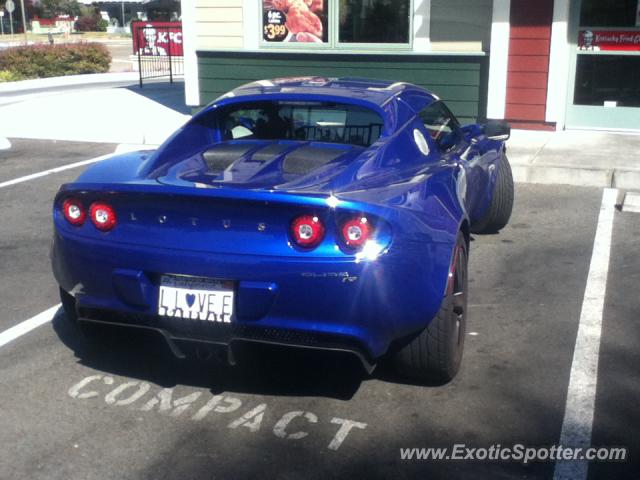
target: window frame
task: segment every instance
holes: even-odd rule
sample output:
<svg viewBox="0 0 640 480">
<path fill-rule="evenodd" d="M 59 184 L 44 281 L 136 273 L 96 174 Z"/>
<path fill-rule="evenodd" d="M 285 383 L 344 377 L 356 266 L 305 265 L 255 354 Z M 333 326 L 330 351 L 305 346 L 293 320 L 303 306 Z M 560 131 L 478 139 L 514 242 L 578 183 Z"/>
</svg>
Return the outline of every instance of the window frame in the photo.
<svg viewBox="0 0 640 480">
<path fill-rule="evenodd" d="M 259 33 L 259 49 L 265 49 L 305 51 L 303 52 L 318 51 L 328 52 L 363 51 L 396 52 L 400 51 L 407 52 L 413 51 L 414 35 L 415 0 L 407 0 L 409 4 L 408 43 L 355 43 L 339 42 L 339 35 L 340 21 L 339 8 L 340 0 L 327 0 L 328 12 L 327 22 L 328 34 L 328 41 L 325 43 L 310 43 L 268 42 L 264 40 L 264 27 L 263 0 L 259 0 L 259 6 L 260 10 L 259 21 L 260 28 Z"/>
</svg>

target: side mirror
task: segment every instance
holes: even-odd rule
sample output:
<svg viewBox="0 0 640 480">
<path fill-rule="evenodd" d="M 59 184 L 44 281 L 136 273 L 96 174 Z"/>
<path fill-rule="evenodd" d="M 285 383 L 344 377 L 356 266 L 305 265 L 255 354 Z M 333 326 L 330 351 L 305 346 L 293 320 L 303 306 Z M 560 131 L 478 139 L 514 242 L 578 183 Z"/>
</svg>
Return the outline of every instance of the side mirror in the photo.
<svg viewBox="0 0 640 480">
<path fill-rule="evenodd" d="M 505 141 L 509 139 L 511 134 L 511 127 L 506 121 L 502 120 L 488 120 L 484 128 L 485 135 L 491 140 L 500 141 Z"/>
</svg>

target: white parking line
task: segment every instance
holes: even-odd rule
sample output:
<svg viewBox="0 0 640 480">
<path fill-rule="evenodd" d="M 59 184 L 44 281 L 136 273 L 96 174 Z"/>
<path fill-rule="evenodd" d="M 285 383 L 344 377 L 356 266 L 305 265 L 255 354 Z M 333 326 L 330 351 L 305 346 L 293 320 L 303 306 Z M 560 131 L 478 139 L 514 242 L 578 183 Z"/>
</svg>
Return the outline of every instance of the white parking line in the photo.
<svg viewBox="0 0 640 480">
<path fill-rule="evenodd" d="M 603 312 L 608 272 L 615 206 L 618 193 L 618 189 L 605 189 L 603 195 L 587 282 L 585 291 L 572 364 L 560 441 L 562 447 L 581 447 L 585 449 L 590 447 L 594 414 L 599 352 L 601 339 Z M 588 468 L 588 461 L 566 460 L 555 463 L 554 480 L 583 480 L 587 478 Z"/>
<path fill-rule="evenodd" d="M 0 182 L 0 188 L 3 188 L 38 178 L 54 173 L 56 173 L 86 165 L 106 159 L 112 156 L 112 153 L 86 160 L 65 165 L 47 170 L 28 175 L 4 182 Z"/>
<path fill-rule="evenodd" d="M 35 316 L 16 325 L 0 333 L 0 348 L 19 337 L 44 324 L 52 320 L 61 305 L 58 304 L 40 313 Z"/>
</svg>

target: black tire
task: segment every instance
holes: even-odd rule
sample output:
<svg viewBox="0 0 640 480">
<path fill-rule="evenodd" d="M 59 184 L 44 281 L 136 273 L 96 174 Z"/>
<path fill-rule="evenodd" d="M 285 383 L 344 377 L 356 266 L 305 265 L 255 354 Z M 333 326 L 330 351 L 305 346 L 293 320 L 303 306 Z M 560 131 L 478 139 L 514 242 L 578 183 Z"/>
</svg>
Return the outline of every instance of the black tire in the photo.
<svg viewBox="0 0 640 480">
<path fill-rule="evenodd" d="M 490 205 L 487 214 L 481 219 L 473 223 L 471 227 L 471 232 L 480 234 L 496 233 L 507 225 L 511 216 L 514 200 L 514 186 L 512 172 L 507 156 L 503 154 L 502 158 L 500 159 L 494 191 Z"/>
<path fill-rule="evenodd" d="M 408 378 L 422 382 L 430 382 L 445 383 L 453 379 L 459 370 L 463 353 L 466 328 L 467 294 L 468 279 L 467 274 L 467 242 L 460 232 L 457 239 L 454 257 L 452 264 L 453 278 L 451 291 L 447 293 L 437 314 L 426 328 L 396 352 L 394 360 L 397 372 Z"/>
</svg>

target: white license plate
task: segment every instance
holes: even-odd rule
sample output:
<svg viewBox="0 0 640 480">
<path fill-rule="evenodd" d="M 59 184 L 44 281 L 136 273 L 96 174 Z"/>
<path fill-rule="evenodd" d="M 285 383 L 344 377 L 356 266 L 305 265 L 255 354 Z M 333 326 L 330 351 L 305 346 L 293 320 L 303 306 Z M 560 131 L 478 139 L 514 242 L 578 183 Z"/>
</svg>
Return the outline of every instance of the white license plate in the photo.
<svg viewBox="0 0 640 480">
<path fill-rule="evenodd" d="M 158 314 L 162 316 L 223 323 L 230 323 L 233 314 L 234 298 L 233 282 L 211 279 L 185 276 L 161 275 L 158 305 Z"/>
</svg>

